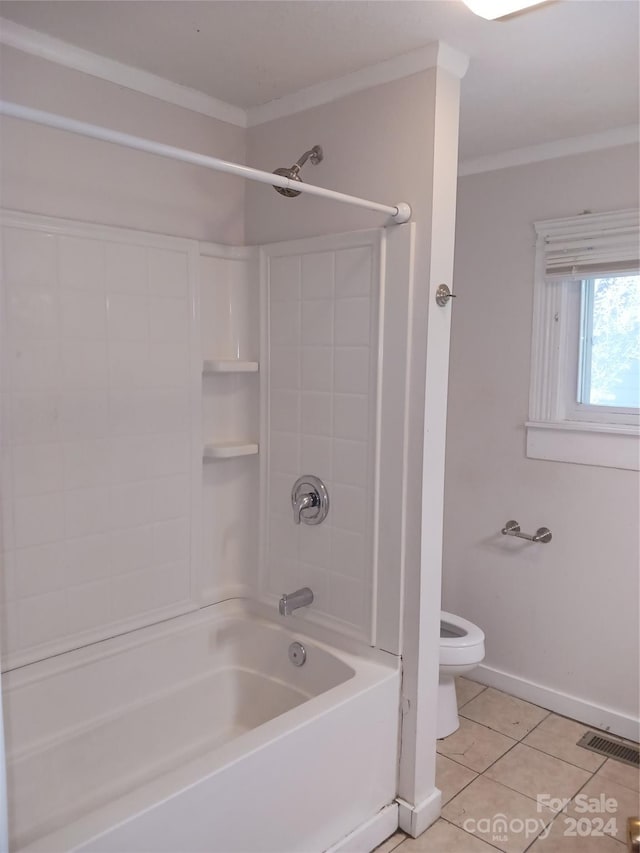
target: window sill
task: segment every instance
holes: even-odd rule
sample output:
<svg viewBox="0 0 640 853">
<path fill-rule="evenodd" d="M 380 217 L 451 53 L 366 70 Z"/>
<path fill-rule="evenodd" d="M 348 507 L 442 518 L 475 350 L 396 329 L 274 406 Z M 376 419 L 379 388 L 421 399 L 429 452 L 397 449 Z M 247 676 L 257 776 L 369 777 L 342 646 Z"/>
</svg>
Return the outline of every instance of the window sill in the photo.
<svg viewBox="0 0 640 853">
<path fill-rule="evenodd" d="M 624 425 L 608 425 L 595 423 L 532 421 L 525 423 L 527 433 L 526 446 L 526 456 L 531 458 L 629 470 L 640 470 L 640 435 L 636 427 Z"/>
</svg>

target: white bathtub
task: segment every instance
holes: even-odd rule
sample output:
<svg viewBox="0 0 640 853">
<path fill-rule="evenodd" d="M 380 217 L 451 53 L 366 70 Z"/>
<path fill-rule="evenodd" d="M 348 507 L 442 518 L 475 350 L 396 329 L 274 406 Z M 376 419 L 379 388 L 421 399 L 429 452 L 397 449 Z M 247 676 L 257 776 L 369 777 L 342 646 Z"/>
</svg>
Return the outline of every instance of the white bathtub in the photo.
<svg viewBox="0 0 640 853">
<path fill-rule="evenodd" d="M 400 674 L 390 656 L 346 653 L 248 613 L 239 603 L 228 602 L 9 673 L 3 679 L 8 762 L 11 849 L 35 851 L 122 851 L 246 853 L 310 853 L 324 851 L 371 818 L 395 798 Z M 288 646 L 296 639 L 307 649 L 307 663 L 297 668 L 288 659 Z"/>
</svg>

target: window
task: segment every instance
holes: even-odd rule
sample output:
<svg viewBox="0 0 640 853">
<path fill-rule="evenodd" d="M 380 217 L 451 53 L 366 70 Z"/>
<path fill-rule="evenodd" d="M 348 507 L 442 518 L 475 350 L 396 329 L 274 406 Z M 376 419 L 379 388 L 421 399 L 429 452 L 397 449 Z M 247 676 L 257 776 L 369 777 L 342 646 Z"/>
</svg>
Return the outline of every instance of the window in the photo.
<svg viewBox="0 0 640 853">
<path fill-rule="evenodd" d="M 603 214 L 585 214 L 574 218 L 536 223 L 537 240 L 532 361 L 529 420 L 527 424 L 527 455 L 531 457 L 640 470 L 640 255 L 638 210 Z"/>
<path fill-rule="evenodd" d="M 640 275 L 621 275 L 582 280 L 581 290 L 581 321 L 579 379 L 577 391 L 577 402 L 591 419 L 610 419 L 614 414 L 626 417 L 640 410 Z"/>
</svg>

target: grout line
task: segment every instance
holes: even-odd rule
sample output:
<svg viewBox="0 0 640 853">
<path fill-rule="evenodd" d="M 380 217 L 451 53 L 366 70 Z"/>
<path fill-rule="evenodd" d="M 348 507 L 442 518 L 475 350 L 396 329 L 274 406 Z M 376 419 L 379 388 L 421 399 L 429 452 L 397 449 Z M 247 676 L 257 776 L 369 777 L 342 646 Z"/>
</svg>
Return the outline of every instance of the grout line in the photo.
<svg viewBox="0 0 640 853">
<path fill-rule="evenodd" d="M 488 781 L 505 788 L 505 789 L 513 792 L 527 799 L 533 803 L 537 804 L 537 800 L 535 800 L 527 795 L 503 783 L 489 777 L 486 777 Z M 532 845 L 547 827 L 552 825 L 556 819 L 556 818 L 561 812 L 557 813 L 552 813 L 553 815 L 547 824 L 543 827 L 540 830 L 532 841 Z M 499 758 L 492 764 L 487 767 L 487 771 L 491 767 L 498 761 L 515 747 L 511 747 L 504 755 Z M 485 771 L 477 776 L 472 782 L 468 783 L 469 785 L 478 780 L 476 779 L 484 776 Z M 479 839 L 492 846 L 496 846 L 491 844 L 492 843 L 488 841 L 484 838 Z M 590 780 L 589 778 L 584 784 L 586 785 Z M 452 802 L 455 797 L 448 801 Z M 464 830 L 465 831 L 462 827 L 457 827 Z M 480 838 L 480 836 L 472 836 L 476 837 Z M 530 848 L 528 847 L 525 849 L 527 850 Z M 459 794 L 454 795 L 457 797 Z M 500 847 L 495 849 L 501 849 Z M 501 853 L 505 852 L 501 850 Z M 579 792 L 576 792 L 576 796 L 577 794 Z M 514 744 L 514 746 L 516 745 L 518 744 Z M 471 834 L 472 833 L 466 833 Z M 460 789 L 463 790 L 465 789 Z M 460 793 L 462 792 L 457 792 Z"/>
<path fill-rule="evenodd" d="M 527 794 L 525 794 L 521 791 L 513 787 L 505 782 L 494 779 L 491 777 L 487 777 L 488 780 L 500 785 L 532 801 L 537 803 L 537 799 L 535 799 Z M 573 799 L 586 784 L 591 781 L 592 775 L 584 783 L 584 785 L 580 788 L 572 795 L 571 799 Z M 555 819 L 559 813 L 553 812 L 553 817 L 550 823 L 552 823 Z M 497 759 L 495 763 L 486 769 L 488 770 L 495 765 L 494 764 L 501 759 Z M 510 752 L 512 748 L 507 752 Z M 582 769 L 581 767 L 576 769 Z M 588 770 L 584 772 L 589 772 Z M 484 774 L 479 774 L 484 776 Z M 503 754 L 506 755 L 507 753 Z"/>
<path fill-rule="evenodd" d="M 511 751 L 521 742 L 517 741 L 502 754 L 483 770 L 481 775 L 483 775 L 495 765 L 499 761 L 511 752 Z M 490 781 L 495 781 L 494 779 Z M 509 787 L 505 785 L 504 787 Z"/>
<path fill-rule="evenodd" d="M 452 801 L 464 790 L 470 785 L 477 780 L 478 777 L 483 776 L 497 763 L 515 748 L 517 745 L 522 743 L 522 741 L 515 741 L 512 746 L 499 756 L 492 762 L 482 771 L 478 771 L 465 765 L 446 754 L 440 753 L 443 757 L 448 758 L 466 769 L 476 773 L 476 777 L 469 782 L 454 795 L 445 805 Z M 564 760 L 548 754 L 543 752 L 542 750 L 535 750 L 547 756 L 563 762 L 570 766 L 575 767 L 591 774 L 584 784 L 587 784 L 595 773 L 597 773 L 600 768 L 594 771 L 590 771 L 583 768 L 578 767 L 577 765 L 573 765 L 569 762 L 564 762 Z M 525 797 L 533 802 L 537 802 L 537 801 L 517 789 L 513 788 L 507 784 L 491 778 L 492 777 L 487 777 L 488 780 L 500 785 L 508 789 Z M 584 786 L 582 786 L 571 798 L 575 797 Z M 478 725 L 481 725 L 491 731 L 496 731 L 486 726 L 478 723 Z M 554 817 L 551 822 L 556 819 L 554 814 Z M 527 744 L 522 744 L 525 746 L 530 746 Z M 537 749 L 534 747 L 530 747 L 528 748 Z M 496 733 L 503 734 L 498 732 Z"/>
<path fill-rule="evenodd" d="M 473 771 L 480 775 L 484 774 L 491 767 L 515 747 L 520 741 L 513 738 L 488 726 L 465 717 L 464 719 L 492 732 L 500 735 L 514 742 L 506 751 L 499 756 L 481 771 Z M 474 770 L 461 762 L 444 753 L 441 753 L 462 766 L 467 767 L 467 769 Z"/>
<path fill-rule="evenodd" d="M 536 724 L 525 736 L 526 737 L 528 736 L 538 728 L 544 721 L 548 719 L 548 718 L 553 712 L 549 711 L 547 715 Z"/>
<path fill-rule="evenodd" d="M 469 833 L 461 827 L 451 821 L 444 818 L 439 818 L 446 823 L 452 826 L 473 838 L 483 842 L 494 849 L 500 851 L 500 853 L 505 853 L 501 849 L 497 847 L 493 844 L 480 836 L 472 833 Z M 462 853 L 462 851 L 459 852 Z"/>
<path fill-rule="evenodd" d="M 393 851 L 397 851 L 400 846 L 411 836 L 403 833 L 404 837 L 400 839 L 396 845 L 386 853 L 393 853 Z M 389 841 L 392 835 L 383 842 L 378 846 L 381 846 L 385 844 Z M 398 832 L 404 832 L 398 828 L 394 832 L 395 835 Z M 372 852 L 375 853 L 375 850 Z"/>
<path fill-rule="evenodd" d="M 609 779 L 606 777 L 602 777 L 602 782 L 608 782 L 624 789 L 631 792 L 640 798 L 640 791 L 637 790 L 628 786 L 623 783 L 613 779 Z M 597 774 L 602 769 L 609 759 L 605 757 L 605 762 L 595 771 L 593 772 L 592 776 Z M 624 763 L 622 762 L 616 762 L 619 763 Z M 634 769 L 639 769 L 637 768 L 631 768 Z"/>
<path fill-rule="evenodd" d="M 470 699 L 467 700 L 459 706 L 458 707 L 458 713 L 460 714 L 462 708 L 466 707 L 469 703 L 473 701 L 480 696 L 482 692 L 483 692 L 487 689 L 486 687 Z"/>
<path fill-rule="evenodd" d="M 537 841 L 544 830 L 541 831 L 531 842 L 525 849 L 522 853 L 528 853 Z M 545 828 L 546 830 L 548 827 L 551 832 L 551 828 L 557 819 L 557 814 L 549 824 Z"/>
<path fill-rule="evenodd" d="M 464 679 L 474 684 L 478 684 L 482 689 L 475 695 L 458 706 L 458 713 L 460 713 L 461 708 L 465 706 L 475 699 L 480 696 L 482 692 L 486 691 L 488 685 L 482 685 L 478 682 L 476 682 L 471 679 Z M 458 693 L 456 684 L 456 698 Z M 463 678 L 465 676 L 460 676 Z"/>
<path fill-rule="evenodd" d="M 591 781 L 593 777 L 598 771 L 597 770 L 592 772 L 588 779 L 584 783 L 572 796 L 569 805 L 575 798 L 584 788 Z M 552 826 L 565 812 L 561 810 L 554 817 L 548 826 Z M 530 850 L 532 846 L 535 842 L 539 836 L 536 836 L 536 839 L 533 840 L 531 845 L 528 846 L 524 852 L 525 853 Z M 608 836 L 614 839 L 616 841 L 618 840 L 612 836 Z"/>
<path fill-rule="evenodd" d="M 521 741 L 517 741 L 503 753 L 499 756 L 490 764 L 482 771 L 478 771 L 465 765 L 448 755 L 443 753 L 438 753 L 448 758 L 466 769 L 470 770 L 473 772 L 477 773 L 477 776 L 484 776 L 487 772 L 490 769 L 498 762 L 514 749 L 517 745 L 522 743 Z M 521 744 L 535 750 L 546 756 L 562 762 L 570 766 L 583 771 L 591 774 L 589 778 L 585 784 L 591 779 L 593 775 L 599 771 L 602 766 L 601 764 L 595 771 L 591 771 L 583 767 L 580 767 L 562 759 L 544 752 L 544 751 L 537 748 L 528 744 Z M 501 782 L 497 782 L 497 780 L 491 779 L 488 777 L 486 777 L 500 785 L 522 795 L 535 802 L 535 800 L 527 795 L 516 789 L 511 787 L 505 783 Z M 465 785 L 465 788 L 474 781 L 475 779 Z M 482 726 L 492 731 L 496 731 L 486 726 Z M 572 796 L 576 796 L 580 789 Z M 464 788 L 459 792 L 454 796 L 457 796 Z M 451 799 L 454 800 L 453 796 Z"/>
<path fill-rule="evenodd" d="M 508 735 L 504 732 L 485 724 L 466 716 L 459 711 L 459 716 L 461 716 L 465 719 L 475 723 L 497 733 L 515 740 L 518 742 L 522 742 L 524 738 L 528 736 L 533 731 L 546 719 L 550 716 L 552 712 L 542 708 L 547 711 L 546 715 L 529 731 L 528 731 L 519 738 L 515 738 L 511 735 Z M 504 694 L 508 696 L 510 694 Z M 540 707 L 539 705 L 534 707 Z"/>
<path fill-rule="evenodd" d="M 479 771 L 466 765 L 447 754 L 443 753 L 438 753 L 443 755 L 461 766 L 478 774 L 478 775 L 482 775 L 498 761 L 514 748 L 520 741 L 514 741 L 511 747 L 510 747 L 493 761 L 483 770 Z M 494 731 L 485 726 L 481 726 L 491 731 Z M 481 723 L 476 725 L 482 725 Z"/>
<path fill-rule="evenodd" d="M 575 799 L 593 779 L 602 767 L 602 764 L 598 769 L 594 771 L 581 788 L 572 796 L 571 801 L 573 802 Z M 624 826 L 618 828 L 618 833 L 623 835 L 620 842 L 626 846 L 625 833 L 626 835 Z M 615 841 L 619 841 L 618 837 L 614 836 L 608 836 Z M 615 817 L 619 816 L 617 810 Z M 622 819 L 624 825 L 624 816 Z M 559 815 L 563 814 L 563 812 L 560 812 Z M 617 820 L 616 823 L 617 826 Z"/>
<path fill-rule="evenodd" d="M 554 715 L 578 724 L 581 725 L 585 725 L 572 718 L 557 714 L 554 712 L 550 711 L 547 715 L 534 726 L 520 742 L 524 745 L 541 753 L 578 769 L 584 770 L 586 772 L 596 772 L 603 766 L 604 762 L 594 771 L 590 771 L 590 770 L 558 756 L 546 752 L 542 749 L 532 744 L 524 743 L 524 739 L 533 733 L 543 722 L 547 720 L 549 716 Z"/>
<path fill-rule="evenodd" d="M 470 780 L 451 797 L 446 801 L 448 802 L 442 804 L 441 813 L 443 808 L 451 802 L 470 785 L 482 774 L 475 771 L 470 768 L 464 768 L 476 774 L 473 779 Z M 457 762 L 453 762 L 458 764 L 458 766 L 465 767 Z M 448 756 L 444 756 L 442 757 L 448 758 Z M 436 781 L 436 788 L 437 786 L 437 779 Z"/>
<path fill-rule="evenodd" d="M 572 767 L 591 773 L 595 774 L 604 764 L 599 765 L 597 769 L 593 771 L 590 770 L 567 760 L 551 754 L 544 751 L 544 750 L 530 744 L 523 744 L 523 745 L 535 750 L 549 757 L 553 758 L 557 760 L 565 763 Z"/>
<path fill-rule="evenodd" d="M 473 768 L 471 768 L 464 764 L 460 761 L 447 754 L 443 753 L 436 753 L 442 755 L 460 766 L 477 774 L 478 775 L 482 775 L 484 771 L 479 771 Z M 493 765 L 488 765 L 491 766 Z"/>
<path fill-rule="evenodd" d="M 632 746 L 637 748 L 640 747 L 640 743 L 620 736 L 609 730 L 600 728 L 594 725 L 589 725 L 566 715 L 555 712 L 550 712 L 561 718 L 579 724 L 589 731 L 593 731 L 597 733 L 602 733 L 603 736 L 611 738 L 619 742 L 624 745 Z"/>
</svg>

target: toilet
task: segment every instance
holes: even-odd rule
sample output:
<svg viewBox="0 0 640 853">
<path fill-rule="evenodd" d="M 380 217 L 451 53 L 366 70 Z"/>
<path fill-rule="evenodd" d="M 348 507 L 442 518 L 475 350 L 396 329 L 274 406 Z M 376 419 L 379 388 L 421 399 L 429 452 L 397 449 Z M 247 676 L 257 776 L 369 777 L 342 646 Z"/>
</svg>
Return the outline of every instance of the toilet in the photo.
<svg viewBox="0 0 640 853">
<path fill-rule="evenodd" d="M 468 674 L 483 660 L 485 655 L 484 634 L 480 628 L 471 622 L 457 615 L 442 611 L 440 626 L 439 676 L 438 700 L 437 739 L 444 738 L 458 729 L 459 725 L 455 683 L 455 677 Z"/>
</svg>

